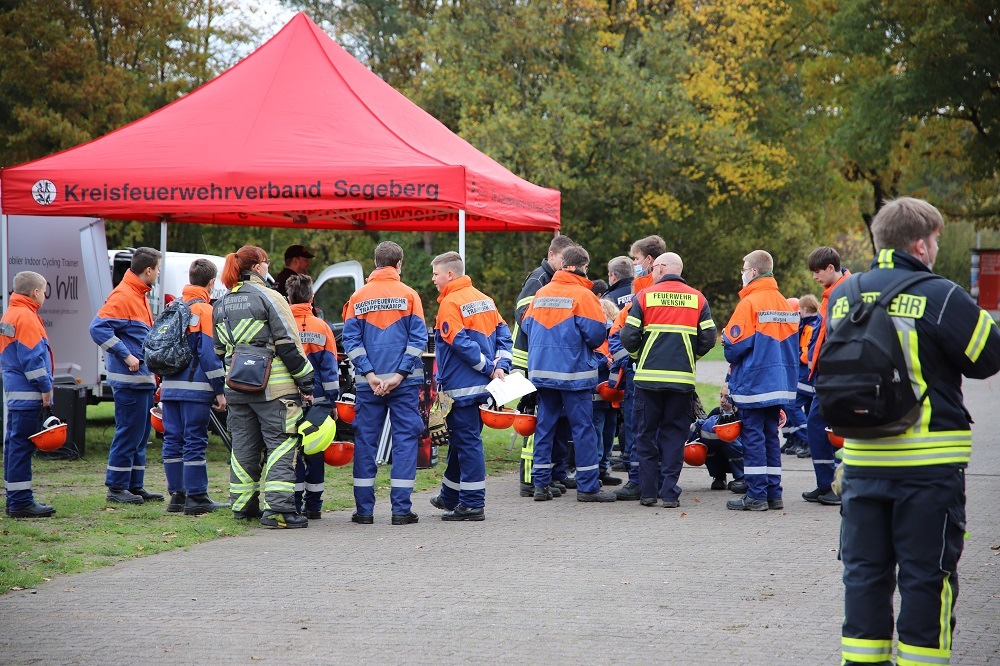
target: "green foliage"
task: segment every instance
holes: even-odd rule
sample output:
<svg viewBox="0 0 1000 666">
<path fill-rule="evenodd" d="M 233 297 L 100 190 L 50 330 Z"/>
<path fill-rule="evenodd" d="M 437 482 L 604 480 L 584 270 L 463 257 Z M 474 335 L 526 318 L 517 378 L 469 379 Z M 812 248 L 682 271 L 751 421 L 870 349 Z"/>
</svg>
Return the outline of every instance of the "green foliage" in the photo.
<svg viewBox="0 0 1000 666">
<path fill-rule="evenodd" d="M 476 0 L 438 3 L 425 0 L 284 0 L 287 6 L 305 9 L 374 71 L 474 145 L 522 177 L 562 192 L 562 231 L 589 249 L 592 276 L 603 276 L 605 263 L 643 236 L 658 233 L 685 259 L 686 275 L 724 315 L 736 301 L 738 264 L 748 251 L 763 247 L 774 255 L 780 287 L 788 295 L 817 290 L 803 262 L 813 246 L 830 244 L 842 249 L 847 265 L 868 267 L 864 225 L 886 197 L 907 193 L 933 201 L 951 220 L 967 220 L 979 227 L 1000 225 L 997 75 L 997 8 L 975 0 L 948 2 L 787 0 L 648 3 L 614 2 L 525 3 L 519 0 Z M 243 6 L 232 0 L 175 0 L 142 7 L 110 0 L 88 3 L 19 1 L 0 9 L 0 129 L 0 162 L 7 164 L 57 151 L 104 133 L 176 98 L 230 62 L 233 45 L 258 39 L 242 18 Z M 224 255 L 247 243 L 264 246 L 280 266 L 284 247 L 303 242 L 319 254 L 313 270 L 342 259 L 359 259 L 369 271 L 374 244 L 390 237 L 406 250 L 405 279 L 421 293 L 429 319 L 437 312 L 428 263 L 435 254 L 458 248 L 454 234 L 303 231 L 171 223 L 168 228 L 168 249 Z M 546 233 L 470 234 L 467 240 L 468 272 L 510 317 L 523 277 L 538 264 L 550 239 Z M 107 222 L 109 246 L 159 245 L 159 229 L 154 223 Z"/>
</svg>

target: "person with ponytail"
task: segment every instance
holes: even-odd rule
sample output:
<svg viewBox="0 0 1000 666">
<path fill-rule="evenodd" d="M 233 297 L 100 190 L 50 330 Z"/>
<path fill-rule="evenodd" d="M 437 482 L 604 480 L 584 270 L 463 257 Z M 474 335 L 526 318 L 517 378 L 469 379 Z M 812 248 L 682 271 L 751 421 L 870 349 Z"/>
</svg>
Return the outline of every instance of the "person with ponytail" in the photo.
<svg viewBox="0 0 1000 666">
<path fill-rule="evenodd" d="M 229 408 L 228 424 L 232 440 L 231 477 L 230 490 L 234 517 L 238 519 L 259 519 L 262 525 L 273 528 L 303 528 L 308 526 L 308 518 L 296 514 L 294 498 L 295 454 L 299 441 L 297 426 L 302 414 L 302 402 L 310 402 L 313 389 L 313 368 L 302 347 L 293 314 L 287 300 L 266 285 L 269 262 L 266 252 L 257 246 L 245 246 L 227 256 L 221 278 L 229 292 L 216 303 L 213 314 L 216 354 L 223 358 L 226 369 L 231 373 L 234 353 L 249 350 L 270 358 L 270 371 L 262 390 L 254 392 L 236 388 L 227 380 L 225 395 Z M 261 460 L 265 451 L 267 456 L 262 468 Z"/>
</svg>

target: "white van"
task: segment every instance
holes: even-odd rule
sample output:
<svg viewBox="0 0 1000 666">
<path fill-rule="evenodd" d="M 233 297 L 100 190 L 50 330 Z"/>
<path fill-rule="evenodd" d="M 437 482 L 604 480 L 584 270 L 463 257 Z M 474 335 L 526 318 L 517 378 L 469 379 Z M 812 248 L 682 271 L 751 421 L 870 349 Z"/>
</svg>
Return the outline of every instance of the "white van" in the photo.
<svg viewBox="0 0 1000 666">
<path fill-rule="evenodd" d="M 361 264 L 353 259 L 324 267 L 314 282 L 315 306 L 330 325 L 339 341 L 343 323 L 341 316 L 343 306 L 354 292 L 364 284 L 364 274 Z M 221 274 L 225 261 L 223 256 L 168 251 L 161 270 L 164 294 L 178 299 L 188 281 L 189 266 L 195 259 L 204 258 L 213 262 Z M 116 286 L 130 265 L 132 248 L 108 251 L 108 259 L 112 274 L 112 283 Z M 225 294 L 225 288 L 218 279 L 211 295 L 213 301 Z M 160 300 L 154 286 L 154 313 Z"/>
</svg>

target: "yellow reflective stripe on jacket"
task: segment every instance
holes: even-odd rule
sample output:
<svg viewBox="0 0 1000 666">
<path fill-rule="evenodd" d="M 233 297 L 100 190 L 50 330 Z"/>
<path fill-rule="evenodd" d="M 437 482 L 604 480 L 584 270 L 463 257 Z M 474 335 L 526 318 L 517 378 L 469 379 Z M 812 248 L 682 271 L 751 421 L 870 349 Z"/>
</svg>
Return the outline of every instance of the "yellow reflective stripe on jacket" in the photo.
<svg viewBox="0 0 1000 666">
<path fill-rule="evenodd" d="M 896 319 L 893 324 L 899 328 L 898 335 L 903 354 L 907 361 L 913 392 L 918 398 L 925 395 L 928 388 L 927 383 L 924 377 L 919 352 L 919 339 L 914 320 L 908 319 Z M 918 420 L 911 430 L 915 433 L 925 433 L 929 431 L 932 409 L 931 398 L 926 397 L 920 407 L 920 415 Z"/>
<path fill-rule="evenodd" d="M 842 637 L 842 657 L 844 661 L 863 663 L 874 663 L 890 661 L 892 657 L 892 639 L 866 639 Z"/>
<path fill-rule="evenodd" d="M 702 331 L 710 328 L 716 328 L 716 323 L 711 319 L 700 322 L 699 327 Z"/>
<path fill-rule="evenodd" d="M 893 257 L 894 251 L 893 249 L 884 249 L 879 251 L 877 261 L 878 259 L 878 268 L 883 268 L 890 269 L 894 268 L 894 261 Z"/>
<path fill-rule="evenodd" d="M 691 372 L 644 369 L 641 367 L 635 371 L 634 381 L 646 381 L 666 383 L 677 383 L 695 385 L 695 373 Z"/>
<path fill-rule="evenodd" d="M 670 333 L 679 333 L 689 335 L 697 335 L 698 331 L 697 327 L 669 324 L 647 324 L 645 330 Z"/>
<path fill-rule="evenodd" d="M 919 432 L 909 431 L 901 435 L 870 440 L 846 439 L 842 453 L 842 459 L 845 465 L 864 467 L 910 467 L 945 464 L 968 464 L 971 455 L 972 437 L 971 430 L 955 431 Z"/>
<path fill-rule="evenodd" d="M 642 329 L 642 323 L 640 319 L 636 317 L 629 315 L 626 319 L 626 325 L 630 325 L 638 329 Z"/>
<path fill-rule="evenodd" d="M 973 363 L 977 362 L 986 345 L 989 336 L 990 326 L 995 326 L 997 325 L 990 314 L 984 310 L 980 310 L 979 319 L 976 327 L 965 350 L 965 354 Z"/>
</svg>

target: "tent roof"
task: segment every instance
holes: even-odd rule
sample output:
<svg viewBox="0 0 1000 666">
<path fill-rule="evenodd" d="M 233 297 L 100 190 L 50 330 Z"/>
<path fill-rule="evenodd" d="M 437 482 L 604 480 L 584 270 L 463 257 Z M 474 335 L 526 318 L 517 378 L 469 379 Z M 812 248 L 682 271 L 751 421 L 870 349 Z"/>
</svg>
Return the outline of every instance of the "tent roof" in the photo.
<svg viewBox="0 0 1000 666">
<path fill-rule="evenodd" d="M 449 231 L 457 229 L 458 209 L 466 210 L 468 231 L 557 230 L 560 225 L 560 193 L 521 179 L 464 141 L 353 58 L 301 12 L 263 46 L 222 75 L 164 108 L 89 143 L 0 172 L 3 213 L 30 215 L 74 215 L 121 219 L 314 228 Z"/>
</svg>

